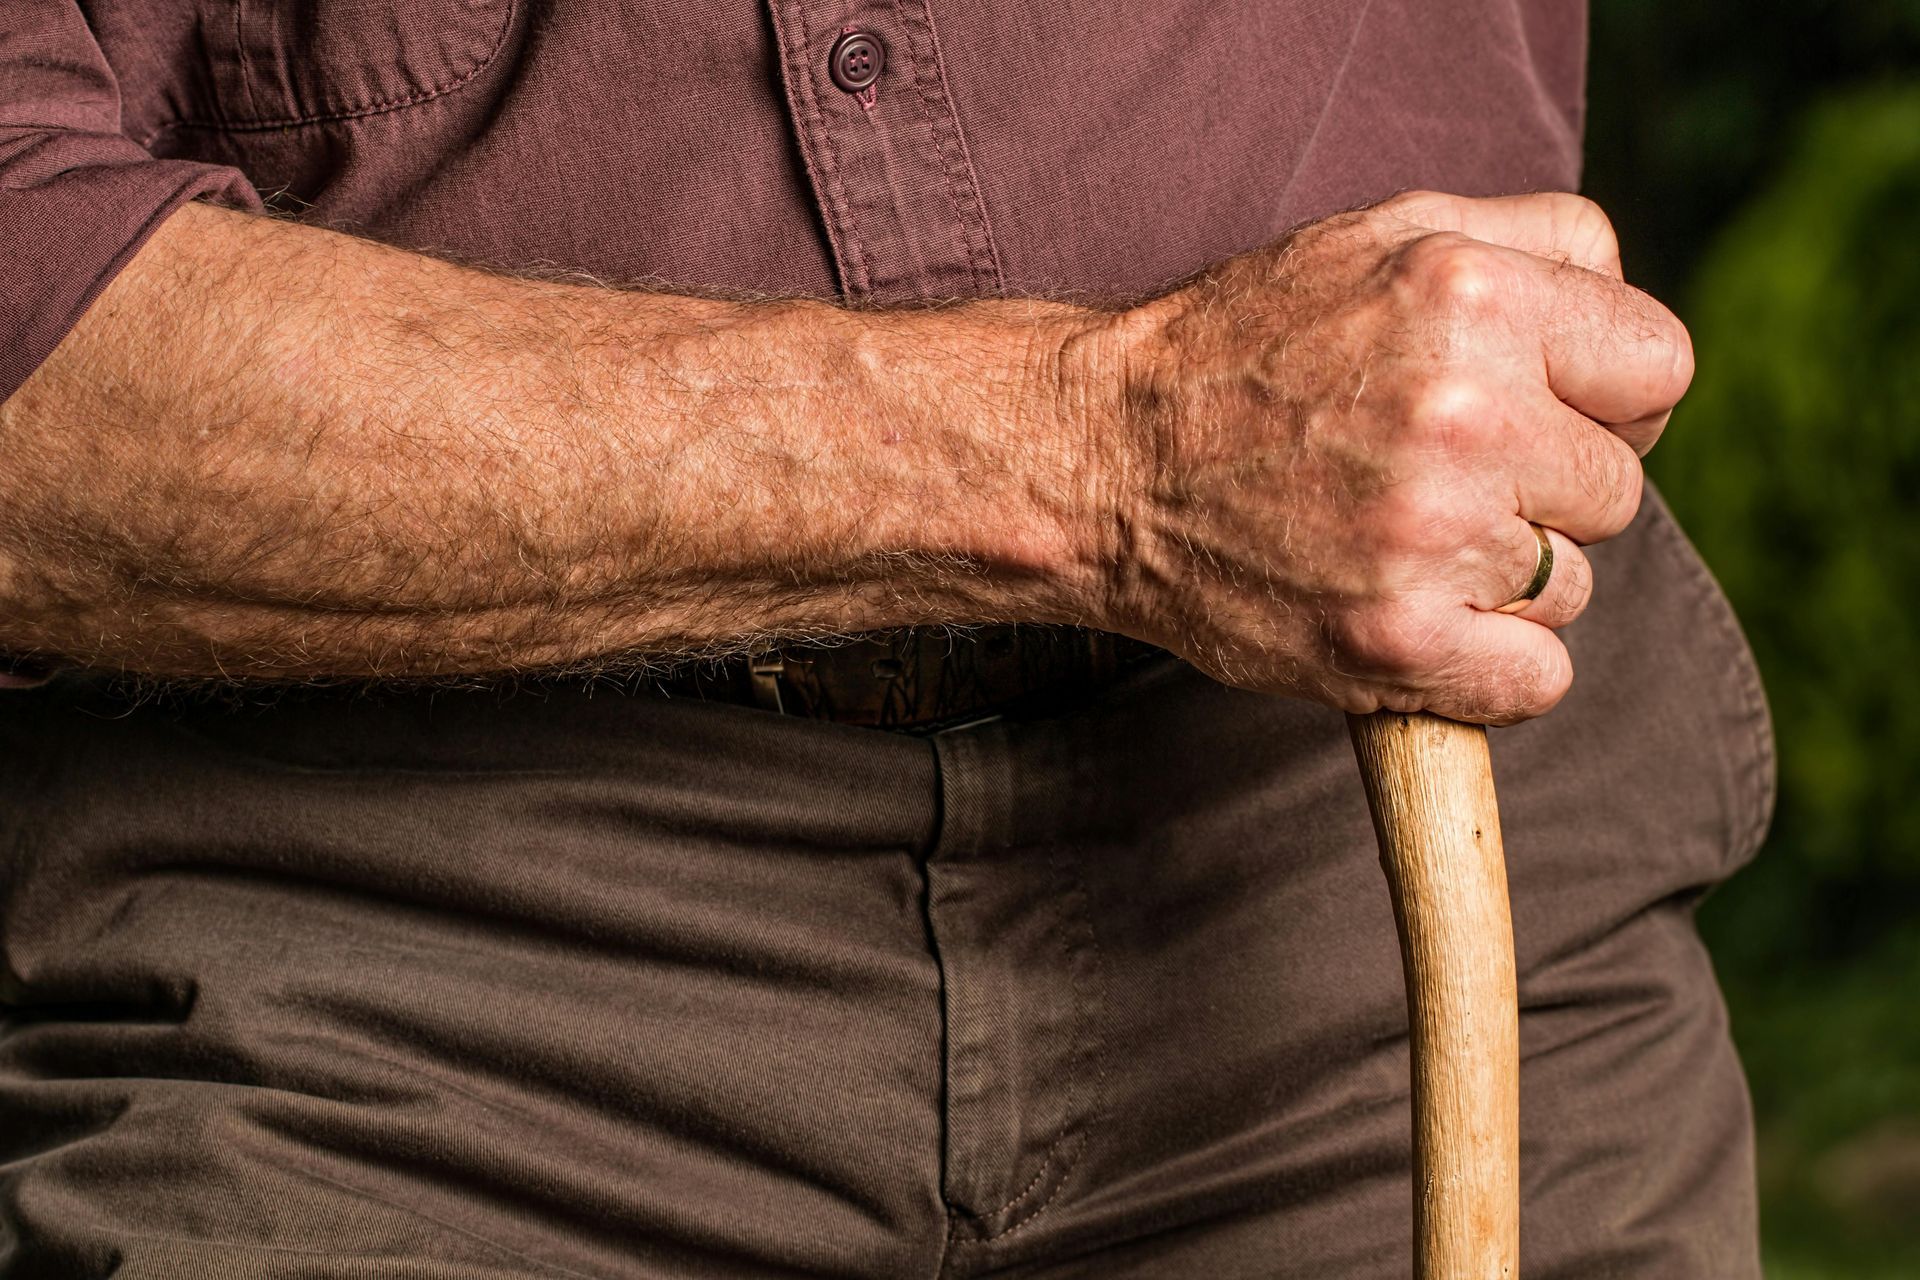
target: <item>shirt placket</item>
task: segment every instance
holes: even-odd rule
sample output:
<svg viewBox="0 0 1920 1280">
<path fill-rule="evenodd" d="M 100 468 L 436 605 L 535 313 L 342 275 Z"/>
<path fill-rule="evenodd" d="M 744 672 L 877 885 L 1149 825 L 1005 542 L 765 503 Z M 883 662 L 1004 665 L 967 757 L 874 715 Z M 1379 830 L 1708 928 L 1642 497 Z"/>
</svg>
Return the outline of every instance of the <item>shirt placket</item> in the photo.
<svg viewBox="0 0 1920 1280">
<path fill-rule="evenodd" d="M 853 302 L 893 304 L 949 297 L 993 296 L 1003 292 L 1003 276 L 966 142 L 950 95 L 930 4 L 923 0 L 769 0 L 789 110 L 845 295 Z"/>
</svg>

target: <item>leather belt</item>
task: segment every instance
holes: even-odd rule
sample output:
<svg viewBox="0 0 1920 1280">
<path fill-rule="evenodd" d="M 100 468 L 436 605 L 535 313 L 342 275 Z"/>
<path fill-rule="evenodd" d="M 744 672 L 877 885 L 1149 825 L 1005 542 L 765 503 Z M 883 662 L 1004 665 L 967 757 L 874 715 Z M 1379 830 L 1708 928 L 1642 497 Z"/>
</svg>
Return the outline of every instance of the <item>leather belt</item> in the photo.
<svg viewBox="0 0 1920 1280">
<path fill-rule="evenodd" d="M 750 705 L 784 714 L 871 727 L 929 732 L 1020 708 L 1033 709 L 1082 697 L 1164 651 L 1130 638 L 1070 626 L 998 625 L 963 628 L 912 628 L 821 643 L 801 642 L 723 661 L 689 666 L 654 681 L 662 694 Z"/>
</svg>

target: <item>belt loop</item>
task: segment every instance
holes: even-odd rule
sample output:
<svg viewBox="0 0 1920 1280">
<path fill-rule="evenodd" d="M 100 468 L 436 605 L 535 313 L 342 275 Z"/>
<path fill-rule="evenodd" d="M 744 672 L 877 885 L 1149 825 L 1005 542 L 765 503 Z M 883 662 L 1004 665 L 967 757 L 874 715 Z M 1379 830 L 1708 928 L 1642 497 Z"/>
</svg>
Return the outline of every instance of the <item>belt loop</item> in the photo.
<svg viewBox="0 0 1920 1280">
<path fill-rule="evenodd" d="M 749 679 L 756 704 L 762 708 L 785 714 L 779 678 L 786 672 L 784 658 L 778 650 L 769 650 L 758 654 L 750 655 L 748 662 Z"/>
</svg>

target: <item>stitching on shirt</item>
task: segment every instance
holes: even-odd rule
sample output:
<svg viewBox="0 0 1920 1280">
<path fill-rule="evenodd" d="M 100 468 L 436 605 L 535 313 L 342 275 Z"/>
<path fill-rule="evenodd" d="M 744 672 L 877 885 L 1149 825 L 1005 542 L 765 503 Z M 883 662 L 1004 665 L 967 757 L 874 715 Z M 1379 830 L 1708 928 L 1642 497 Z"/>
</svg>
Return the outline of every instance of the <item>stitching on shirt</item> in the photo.
<svg viewBox="0 0 1920 1280">
<path fill-rule="evenodd" d="M 175 129 L 214 130 L 226 132 L 254 132 L 360 118 L 387 113 L 447 95 L 464 86 L 490 66 L 504 47 L 514 22 L 519 0 L 506 0 L 501 24 L 490 49 L 466 72 L 450 81 L 403 97 L 384 100 L 346 110 L 276 118 L 233 121 L 184 117 L 158 126 L 147 135 L 148 141 Z M 241 70 L 250 109 L 255 105 L 244 53 L 241 58 Z M 236 6 L 235 39 L 239 40 L 239 7 Z"/>
<path fill-rule="evenodd" d="M 964 129 L 944 73 L 944 61 L 930 0 L 918 0 L 918 10 L 932 54 L 933 73 L 950 132 L 950 142 L 963 183 L 970 196 L 969 205 L 985 256 L 985 263 L 994 292 L 1003 294 L 1005 290 L 1004 276 L 993 231 Z"/>
<path fill-rule="evenodd" d="M 805 3 L 797 6 L 801 21 L 803 81 L 813 123 L 824 145 L 827 161 L 825 166 L 834 195 L 835 204 L 847 226 L 846 250 L 849 264 L 860 294 L 870 296 L 873 291 L 872 275 L 864 253 L 858 216 L 841 178 L 843 168 L 832 124 L 819 103 L 811 77 L 813 73 L 813 43 Z"/>
<path fill-rule="evenodd" d="M 810 124 L 823 145 L 822 169 L 831 192 L 832 204 L 846 224 L 846 236 L 836 236 L 829 227 L 830 238 L 842 249 L 851 292 L 867 295 L 872 293 L 872 280 L 861 246 L 858 220 L 840 179 L 841 166 L 833 131 L 815 96 L 811 78 L 813 71 L 813 43 L 805 5 L 797 4 L 792 7 L 799 17 L 801 42 L 801 71 L 798 78 L 804 98 Z"/>
<path fill-rule="evenodd" d="M 249 114 L 257 114 L 258 109 L 251 81 L 250 68 L 243 33 L 245 0 L 237 0 L 234 5 L 233 38 L 235 57 L 239 67 L 242 86 Z"/>
<path fill-rule="evenodd" d="M 918 24 L 926 39 L 928 55 L 924 60 L 912 49 L 915 86 L 919 94 L 921 115 L 940 161 L 951 210 L 964 230 L 968 263 L 976 277 L 984 277 L 993 293 L 1004 293 L 1004 280 L 991 232 L 979 194 L 977 180 L 945 81 L 937 37 L 926 0 L 917 0 L 911 17 L 901 0 L 892 0 L 896 15 L 904 30 Z"/>
<path fill-rule="evenodd" d="M 819 225 L 827 240 L 835 274 L 844 294 L 852 294 L 857 286 L 844 242 L 843 229 L 836 220 L 833 205 L 834 185 L 828 157 L 822 154 L 814 136 L 818 131 L 818 113 L 813 104 L 804 61 L 805 40 L 801 40 L 802 54 L 796 59 L 792 45 L 795 29 L 788 10 L 779 0 L 770 0 L 768 11 L 774 31 L 785 103 L 793 125 L 794 142 L 799 152 L 818 211 Z"/>
<path fill-rule="evenodd" d="M 950 212 L 962 230 L 969 268 L 977 275 L 979 267 L 970 231 L 970 221 L 955 183 L 955 177 L 934 117 L 933 94 L 927 84 L 924 61 L 909 39 L 908 51 L 912 64 L 912 74 L 920 116 L 935 154 L 939 161 Z M 892 0 L 895 15 L 903 30 L 908 30 L 912 25 L 901 0 Z"/>
</svg>

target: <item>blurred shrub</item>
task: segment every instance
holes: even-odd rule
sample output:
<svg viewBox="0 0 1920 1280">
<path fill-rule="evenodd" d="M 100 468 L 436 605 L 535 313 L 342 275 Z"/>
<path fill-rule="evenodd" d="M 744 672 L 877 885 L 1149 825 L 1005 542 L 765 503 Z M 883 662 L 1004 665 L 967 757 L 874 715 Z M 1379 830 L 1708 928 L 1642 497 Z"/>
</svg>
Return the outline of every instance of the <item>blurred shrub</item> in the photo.
<svg viewBox="0 0 1920 1280">
<path fill-rule="evenodd" d="M 1759 861 L 1702 908 L 1701 923 L 1723 975 L 1761 1126 L 1763 1186 L 1770 1252 L 1783 1275 L 1920 1276 L 1920 756 L 1920 242 L 1920 85 L 1850 92 L 1815 109 L 1775 181 L 1738 213 L 1700 263 L 1682 309 L 1695 337 L 1700 375 L 1649 467 L 1740 610 L 1767 680 L 1780 746 L 1781 790 L 1774 832 Z"/>
<path fill-rule="evenodd" d="M 1806 864 L 1808 887 L 1823 893 L 1865 880 L 1920 890 L 1920 87 L 1849 95 L 1818 109 L 1780 179 L 1727 228 L 1701 264 L 1684 311 L 1695 336 L 1700 374 L 1651 467 L 1739 609 L 1765 670 L 1781 733 L 1782 806 L 1775 831 Z M 1801 942 L 1844 951 L 1860 940 L 1826 926 L 1911 913 L 1920 897 L 1859 899 L 1813 902 L 1828 913 Z"/>
<path fill-rule="evenodd" d="M 1611 212 L 1628 247 L 1628 274 L 1664 298 L 1690 278 L 1693 259 L 1734 209 L 1743 208 L 1775 173 L 1810 104 L 1863 83 L 1911 83 L 1920 68 L 1920 0 L 1798 0 L 1783 4 L 1711 0 L 1604 0 L 1593 4 L 1586 189 Z"/>
</svg>

